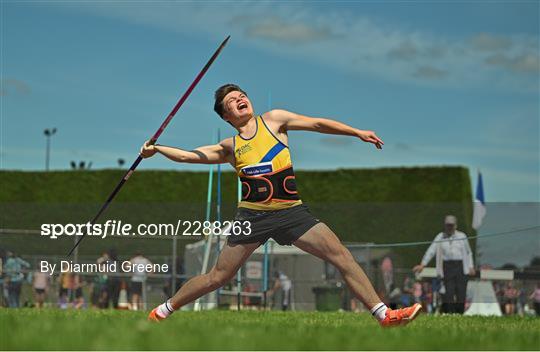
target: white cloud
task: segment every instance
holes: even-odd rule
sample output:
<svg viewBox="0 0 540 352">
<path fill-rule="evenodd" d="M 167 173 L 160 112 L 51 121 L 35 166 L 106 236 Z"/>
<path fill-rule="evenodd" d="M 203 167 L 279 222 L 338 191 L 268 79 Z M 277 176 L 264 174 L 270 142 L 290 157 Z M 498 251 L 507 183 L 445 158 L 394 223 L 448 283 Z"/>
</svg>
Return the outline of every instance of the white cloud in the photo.
<svg viewBox="0 0 540 352">
<path fill-rule="evenodd" d="M 159 28 L 184 34 L 189 33 L 210 37 L 218 41 L 228 34 L 232 34 L 232 41 L 240 46 L 257 49 L 279 55 L 313 61 L 332 67 L 355 73 L 374 75 L 384 79 L 432 85 L 469 86 L 486 86 L 525 91 L 538 91 L 538 37 L 520 35 L 506 36 L 483 33 L 458 39 L 397 27 L 391 23 L 374 22 L 370 18 L 351 14 L 338 7 L 324 12 L 316 11 L 300 3 L 240 2 L 195 2 L 111 2 L 67 3 L 61 2 L 54 5 L 73 10 Z"/>
<path fill-rule="evenodd" d="M 353 139 L 342 136 L 334 137 L 336 136 L 326 136 L 328 137 L 324 137 L 320 138 L 320 143 L 326 146 L 331 147 L 341 148 L 345 147 L 350 146 L 353 144 Z"/>
<path fill-rule="evenodd" d="M 413 60 L 417 58 L 419 53 L 417 48 L 415 44 L 411 41 L 407 41 L 401 43 L 398 47 L 391 49 L 388 54 L 389 57 L 401 60 Z"/>
<path fill-rule="evenodd" d="M 538 165 L 540 153 L 538 150 L 529 150 L 525 151 L 521 148 L 498 146 L 478 146 L 442 145 L 415 145 L 415 154 L 434 155 L 443 158 L 449 157 L 462 160 L 474 158 L 480 160 L 507 158 L 514 160 L 524 161 L 531 165 Z"/>
<path fill-rule="evenodd" d="M 278 17 L 270 17 L 256 21 L 247 19 L 243 16 L 232 20 L 233 23 L 241 23 L 244 28 L 244 34 L 248 37 L 265 39 L 292 44 L 299 44 L 329 39 L 333 38 L 337 36 L 328 26 L 321 27 L 317 27 L 304 23 L 288 22 Z"/>
<path fill-rule="evenodd" d="M 25 82 L 21 80 L 12 78 L 8 78 L 6 79 L 2 79 L 1 81 L 0 96 L 5 96 L 14 94 L 25 95 L 30 94 L 31 90 L 30 86 Z"/>
<path fill-rule="evenodd" d="M 540 70 L 540 57 L 532 53 L 526 53 L 518 56 L 510 57 L 504 54 L 496 54 L 492 56 L 487 57 L 485 61 L 487 64 L 501 67 L 502 68 L 516 72 L 533 73 L 538 73 Z"/>
<path fill-rule="evenodd" d="M 413 75 L 416 77 L 422 78 L 433 79 L 440 79 L 444 78 L 447 74 L 447 72 L 438 68 L 430 66 L 420 66 L 415 72 Z"/>
<path fill-rule="evenodd" d="M 481 51 L 486 51 L 490 52 L 493 51 L 506 50 L 511 48 L 512 44 L 512 40 L 506 36 L 494 35 L 487 33 L 480 33 L 470 38 L 471 46 L 472 48 Z"/>
</svg>

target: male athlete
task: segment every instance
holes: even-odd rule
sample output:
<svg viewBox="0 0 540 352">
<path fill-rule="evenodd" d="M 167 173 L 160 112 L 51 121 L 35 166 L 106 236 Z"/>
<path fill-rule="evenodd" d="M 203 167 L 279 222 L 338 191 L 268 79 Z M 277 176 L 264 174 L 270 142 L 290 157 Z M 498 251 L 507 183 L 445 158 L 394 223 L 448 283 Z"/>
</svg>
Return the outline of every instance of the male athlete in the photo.
<svg viewBox="0 0 540 352">
<path fill-rule="evenodd" d="M 159 153 L 176 162 L 208 164 L 229 163 L 234 167 L 242 183 L 242 199 L 239 203 L 235 221 L 251 222 L 251 233 L 247 235 L 230 235 L 214 267 L 207 273 L 193 277 L 182 286 L 174 296 L 151 311 L 149 320 L 161 321 L 183 306 L 229 282 L 255 249 L 271 238 L 282 245 L 293 245 L 330 263 L 336 267 L 355 296 L 360 299 L 382 326 L 404 325 L 413 320 L 422 308 L 419 304 L 393 311 L 382 303 L 364 272 L 347 249 L 329 227 L 314 217 L 300 199 L 296 189 L 295 178 L 288 146 L 288 130 L 302 130 L 330 134 L 353 136 L 382 149 L 383 142 L 374 132 L 360 130 L 330 119 L 313 118 L 282 110 L 272 110 L 256 117 L 248 95 L 237 85 L 227 84 L 216 90 L 214 110 L 221 118 L 231 124 L 239 132 L 236 136 L 225 139 L 218 144 L 200 147 L 191 151 L 160 145 L 151 145 L 147 141 L 141 148 L 141 156 L 147 158 Z"/>
</svg>

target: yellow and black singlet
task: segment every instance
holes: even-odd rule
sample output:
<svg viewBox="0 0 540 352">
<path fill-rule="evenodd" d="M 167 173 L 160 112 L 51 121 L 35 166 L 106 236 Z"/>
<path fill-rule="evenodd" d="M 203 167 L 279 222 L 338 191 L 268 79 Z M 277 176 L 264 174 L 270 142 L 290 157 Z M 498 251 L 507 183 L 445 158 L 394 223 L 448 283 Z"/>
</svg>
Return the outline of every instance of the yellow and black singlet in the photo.
<svg viewBox="0 0 540 352">
<path fill-rule="evenodd" d="M 250 138 L 244 138 L 239 134 L 233 137 L 234 145 L 235 168 L 242 184 L 242 199 L 238 206 L 256 210 L 278 210 L 296 206 L 302 203 L 297 192 L 289 148 L 272 133 L 261 116 L 256 116 L 256 133 Z"/>
</svg>

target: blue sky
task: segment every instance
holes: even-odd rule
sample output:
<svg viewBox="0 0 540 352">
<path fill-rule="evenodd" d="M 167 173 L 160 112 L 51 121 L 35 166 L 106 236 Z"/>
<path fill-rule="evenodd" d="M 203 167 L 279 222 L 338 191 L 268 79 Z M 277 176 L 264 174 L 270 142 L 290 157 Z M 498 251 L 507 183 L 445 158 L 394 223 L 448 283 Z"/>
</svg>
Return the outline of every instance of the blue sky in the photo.
<svg viewBox="0 0 540 352">
<path fill-rule="evenodd" d="M 163 144 L 191 148 L 215 141 L 217 127 L 224 136 L 234 132 L 213 113 L 213 91 L 222 83 L 237 82 L 248 92 L 258 112 L 266 111 L 269 105 L 309 115 L 334 118 L 359 128 L 375 130 L 387 145 L 382 152 L 351 138 L 292 132 L 290 142 L 296 169 L 368 168 L 393 166 L 462 165 L 469 167 L 474 180 L 478 168 L 483 174 L 487 201 L 539 201 L 539 5 L 538 1 L 418 2 L 141 2 L 24 2 L 2 1 L 1 169 L 44 169 L 44 127 L 58 127 L 58 133 L 52 138 L 52 169 L 67 169 L 71 160 L 92 160 L 94 169 L 116 167 L 116 159 L 125 158 L 128 164 L 136 157 L 139 145 L 153 133 L 225 35 L 232 34 L 230 43 L 159 140 Z M 140 168 L 199 169 L 207 167 L 175 164 L 158 157 L 143 162 Z"/>
</svg>

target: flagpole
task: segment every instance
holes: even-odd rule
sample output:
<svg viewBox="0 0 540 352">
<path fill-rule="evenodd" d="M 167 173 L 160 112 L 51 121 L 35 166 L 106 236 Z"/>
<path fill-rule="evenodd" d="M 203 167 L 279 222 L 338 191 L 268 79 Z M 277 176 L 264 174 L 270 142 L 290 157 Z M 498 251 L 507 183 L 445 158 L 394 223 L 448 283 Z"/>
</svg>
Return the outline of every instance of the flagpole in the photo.
<svg viewBox="0 0 540 352">
<path fill-rule="evenodd" d="M 473 203 L 473 215 L 472 228 L 476 231 L 476 235 L 478 235 L 480 231 L 479 230 L 482 225 L 483 220 L 487 213 L 487 208 L 485 203 L 485 199 L 482 174 L 480 170 L 478 170 L 477 182 L 474 202 Z M 475 250 L 475 260 L 478 260 L 479 253 L 478 252 L 478 241 L 476 241 Z"/>
</svg>

